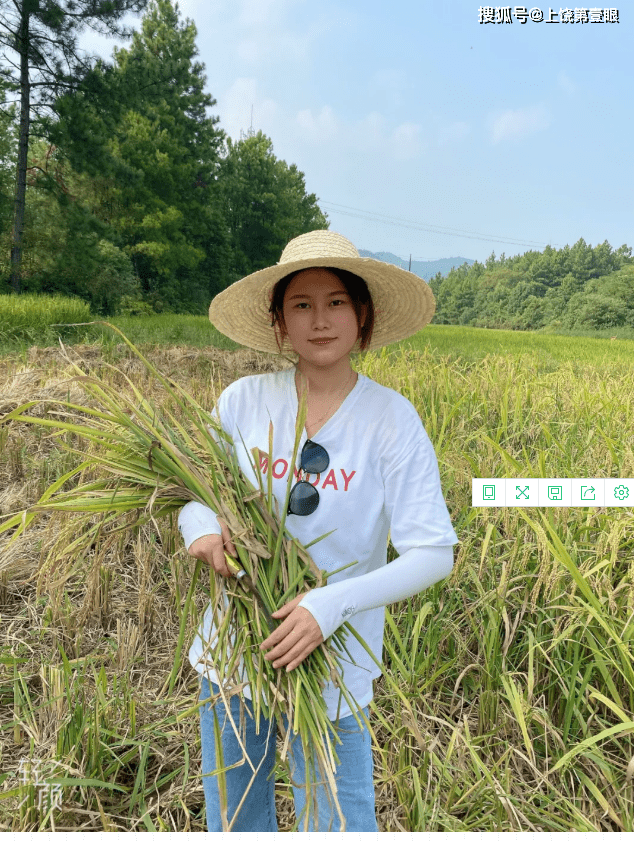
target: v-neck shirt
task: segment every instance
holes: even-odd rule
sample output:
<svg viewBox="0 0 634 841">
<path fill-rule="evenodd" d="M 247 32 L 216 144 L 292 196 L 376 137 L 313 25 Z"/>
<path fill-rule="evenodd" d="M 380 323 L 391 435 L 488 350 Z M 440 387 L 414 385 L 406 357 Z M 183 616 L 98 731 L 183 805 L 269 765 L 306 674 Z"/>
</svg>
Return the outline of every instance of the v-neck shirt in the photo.
<svg viewBox="0 0 634 841">
<path fill-rule="evenodd" d="M 325 417 L 326 421 L 320 425 L 318 429 L 314 434 L 315 436 L 321 430 L 336 413 L 343 403 L 355 388 L 358 382 L 358 376 L 355 371 L 356 380 L 351 390 L 346 393 L 342 399 L 341 395 L 341 391 L 334 401 L 329 404 L 326 412 L 321 415 L 317 420 L 309 425 L 313 426 L 321 421 Z M 299 401 L 296 378 L 298 377 L 294 376 L 292 382 L 293 390 L 295 394 L 296 404 L 298 407 Z M 308 414 L 306 418 L 305 428 L 308 436 Z M 352 377 L 348 377 L 347 388 L 351 378 Z M 312 436 L 307 437 L 312 440 Z"/>
</svg>

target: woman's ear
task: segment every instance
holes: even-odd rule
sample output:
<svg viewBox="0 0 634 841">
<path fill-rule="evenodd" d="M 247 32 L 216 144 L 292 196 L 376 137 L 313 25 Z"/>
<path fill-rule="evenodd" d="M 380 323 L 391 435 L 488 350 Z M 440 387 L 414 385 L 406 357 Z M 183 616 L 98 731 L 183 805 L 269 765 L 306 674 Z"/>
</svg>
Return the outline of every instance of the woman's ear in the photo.
<svg viewBox="0 0 634 841">
<path fill-rule="evenodd" d="M 360 327 L 362 330 L 365 326 L 368 313 L 368 308 L 366 304 L 361 304 L 360 313 Z"/>
</svg>

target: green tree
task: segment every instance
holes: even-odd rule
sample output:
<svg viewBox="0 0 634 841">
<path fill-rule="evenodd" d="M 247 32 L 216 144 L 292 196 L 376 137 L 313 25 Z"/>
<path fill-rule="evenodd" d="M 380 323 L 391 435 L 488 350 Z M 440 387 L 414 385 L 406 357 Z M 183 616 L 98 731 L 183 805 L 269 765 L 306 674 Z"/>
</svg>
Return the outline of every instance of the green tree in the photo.
<svg viewBox="0 0 634 841">
<path fill-rule="evenodd" d="M 204 311 L 213 295 L 227 284 L 228 234 L 218 206 L 218 168 L 225 135 L 217 126 L 218 118 L 209 114 L 216 101 L 205 90 L 204 65 L 197 61 L 196 28 L 191 20 L 182 21 L 176 4 L 168 0 L 152 0 L 128 48 L 115 50 L 113 66 L 98 65 L 80 90 L 58 102 L 59 122 L 51 127 L 50 138 L 62 148 L 76 170 L 93 174 L 103 184 L 103 203 L 94 211 L 113 228 L 113 241 L 130 256 L 145 299 L 159 309 Z"/>
<path fill-rule="evenodd" d="M 11 286 L 18 293 L 21 287 L 22 242 L 24 227 L 28 154 L 31 129 L 31 111 L 49 107 L 62 91 L 73 88 L 90 67 L 90 60 L 80 53 L 77 42 L 79 34 L 88 26 L 105 34 L 124 36 L 128 32 L 120 23 L 121 17 L 130 11 L 137 12 L 144 7 L 146 0 L 13 0 L 0 6 L 0 43 L 15 54 L 16 60 L 5 63 L 0 71 L 20 92 L 20 117 L 13 238 L 11 252 Z"/>
<path fill-rule="evenodd" d="M 471 323 L 477 326 L 534 329 L 556 322 L 573 327 L 582 318 L 583 326 L 616 325 L 633 317 L 629 304 L 632 294 L 628 271 L 633 265 L 631 248 L 625 245 L 614 251 L 607 241 L 594 248 L 581 239 L 573 246 L 556 250 L 548 245 L 543 252 L 531 251 L 510 258 L 490 256 L 485 265 L 477 264 L 451 271 L 445 279 L 433 278 L 432 287 L 437 299 L 436 322 L 441 323 Z M 625 311 L 619 301 L 626 305 Z"/>
<path fill-rule="evenodd" d="M 204 65 L 197 61 L 196 28 L 192 20 L 181 21 L 177 6 L 169 0 L 153 0 L 129 48 L 114 51 L 118 88 L 127 91 L 126 101 L 130 106 L 119 123 L 110 144 L 112 154 L 128 177 L 117 180 L 114 192 L 116 211 L 113 222 L 131 258 L 145 295 L 174 309 L 200 309 L 226 284 L 227 234 L 218 206 L 217 178 L 224 134 L 217 126 L 218 118 L 207 114 L 216 101 L 205 90 Z"/>
<path fill-rule="evenodd" d="M 228 151 L 221 164 L 219 179 L 222 201 L 222 211 L 230 232 L 232 260 L 230 272 L 232 281 L 278 261 L 284 247 L 290 239 L 315 229 L 326 229 L 329 223 L 326 216 L 319 208 L 315 194 L 307 194 L 304 175 L 297 167 L 275 157 L 271 140 L 261 132 L 252 133 L 238 141 L 227 140 Z"/>
<path fill-rule="evenodd" d="M 544 326 L 549 320 L 549 312 L 548 305 L 544 297 L 531 295 L 525 301 L 521 312 L 516 319 L 516 326 L 520 329 L 527 330 L 534 329 L 538 329 Z"/>
<path fill-rule="evenodd" d="M 573 296 L 570 302 L 568 310 L 563 319 L 564 325 L 573 328 L 581 328 L 602 329 L 622 326 L 626 323 L 628 315 L 628 308 L 626 303 L 617 297 L 600 293 L 595 293 L 584 291 Z"/>
<path fill-rule="evenodd" d="M 603 316 L 604 320 L 612 321 L 605 326 L 619 326 L 623 324 L 634 326 L 634 262 L 625 262 L 620 269 L 605 276 L 591 279 L 585 287 L 586 296 L 597 295 L 604 301 L 604 307 L 607 314 Z M 605 301 L 610 301 L 609 307 Z M 599 305 L 594 305 L 596 310 Z"/>
<path fill-rule="evenodd" d="M 102 201 L 99 183 L 88 176 L 75 174 L 59 151 L 42 141 L 33 142 L 29 158 L 25 220 L 24 253 L 22 264 L 22 287 L 25 292 L 55 293 L 78 296 L 90 303 L 92 310 L 109 316 L 116 311 L 122 296 L 140 295 L 129 258 L 111 241 L 112 229 L 95 215 L 94 210 Z M 6 231 L 1 244 L 6 245 L 11 236 Z M 9 292 L 8 285 L 0 291 Z"/>
<path fill-rule="evenodd" d="M 458 267 L 452 268 L 446 278 L 442 278 L 439 274 L 433 279 L 432 288 L 436 301 L 436 310 L 434 318 L 435 323 L 444 324 L 458 323 L 463 309 L 463 303 L 461 299 L 463 287 L 469 271 L 467 263 Z M 469 301 L 469 307 L 473 301 Z"/>
<path fill-rule="evenodd" d="M 626 263 L 617 271 L 613 272 L 608 275 L 590 280 L 586 287 L 586 291 L 593 292 L 597 292 L 618 297 L 625 301 L 630 306 L 634 307 L 634 263 Z"/>
</svg>

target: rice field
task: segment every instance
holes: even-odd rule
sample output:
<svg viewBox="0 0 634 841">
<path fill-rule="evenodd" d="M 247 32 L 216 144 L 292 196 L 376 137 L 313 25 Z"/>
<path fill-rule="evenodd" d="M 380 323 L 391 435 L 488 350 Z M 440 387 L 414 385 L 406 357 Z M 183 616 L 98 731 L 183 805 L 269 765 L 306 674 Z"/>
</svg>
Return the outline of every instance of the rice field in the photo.
<svg viewBox="0 0 634 841">
<path fill-rule="evenodd" d="M 471 476 L 634 476 L 634 392 L 631 342 L 511 334 L 439 326 L 402 345 L 356 359 L 357 370 L 404 394 L 417 408 L 437 452 L 444 493 L 459 540 L 452 577 L 414 598 L 387 608 L 385 676 L 376 682 L 370 720 L 373 726 L 377 816 L 380 831 L 634 831 L 634 517 L 630 508 L 471 509 Z M 0 828 L 4 831 L 196 831 L 205 829 L 198 732 L 196 675 L 185 660 L 173 674 L 180 619 L 195 565 L 183 549 L 173 517 L 95 543 L 63 586 L 42 563 L 68 521 L 66 516 L 43 520 L 8 550 L 0 543 Z M 0 424 L 0 517 L 23 509 L 80 460 L 39 427 Z M 153 363 L 207 406 L 232 379 L 273 368 L 272 358 L 251 351 L 155 343 L 146 349 Z M 34 348 L 3 357 L 0 372 L 0 417 L 28 399 L 85 401 L 59 348 Z M 95 343 L 67 349 L 78 365 L 123 390 L 126 382 L 109 364 L 115 363 L 152 399 L 153 382 L 123 345 Z M 283 832 L 294 825 L 292 796 L 281 763 L 275 780 L 279 827 Z M 189 636 L 206 601 L 202 586 L 190 605 Z"/>
<path fill-rule="evenodd" d="M 14 294 L 0 296 L 0 345 L 21 344 L 41 344 L 55 341 L 59 337 L 69 340 L 77 340 L 87 333 L 86 329 L 73 326 L 78 323 L 92 321 L 89 303 L 80 299 L 57 295 Z"/>
</svg>

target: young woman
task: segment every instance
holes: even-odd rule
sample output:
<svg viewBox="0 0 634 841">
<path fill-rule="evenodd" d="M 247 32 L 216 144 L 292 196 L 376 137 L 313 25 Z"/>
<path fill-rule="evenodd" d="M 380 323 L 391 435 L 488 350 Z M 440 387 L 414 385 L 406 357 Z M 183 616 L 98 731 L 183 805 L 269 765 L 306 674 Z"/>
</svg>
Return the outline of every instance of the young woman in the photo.
<svg viewBox="0 0 634 841">
<path fill-rule="evenodd" d="M 274 428 L 272 461 L 261 459 L 262 472 L 272 471 L 274 496 L 283 504 L 290 469 L 299 471 L 285 527 L 305 545 L 327 532 L 334 532 L 310 549 L 317 567 L 331 571 L 356 560 L 357 564 L 329 578 L 328 585 L 296 598 L 272 615 L 281 622 L 263 645 L 274 667 L 292 670 L 345 621 L 351 622 L 381 663 L 385 606 L 412 596 L 446 577 L 453 567 L 453 546 L 457 541 L 442 494 L 435 453 L 415 408 L 406 398 L 352 370 L 350 352 L 378 348 L 413 334 L 430 322 L 435 306 L 428 284 L 411 273 L 382 262 L 361 258 L 351 242 L 331 231 L 315 231 L 290 241 L 277 265 L 250 275 L 219 294 L 210 305 L 210 319 L 221 332 L 243 345 L 262 351 L 296 354 L 296 367 L 281 372 L 245 377 L 231 384 L 221 395 L 215 410 L 224 429 L 231 435 L 244 473 L 257 484 L 248 456 L 254 446 L 267 453 L 270 420 Z M 337 688 L 331 682 L 323 691 L 330 719 L 335 722 L 343 745 L 338 745 L 337 794 L 347 831 L 377 832 L 371 746 L 367 728 L 360 728 Z M 274 791 L 275 733 L 264 723 L 255 734 L 255 721 L 247 716 L 245 745 L 256 776 L 247 762 L 226 772 L 229 823 L 242 801 L 232 831 L 276 831 Z M 192 501 L 182 509 L 178 522 L 189 554 L 210 564 L 220 575 L 230 576 L 223 552 L 236 553 L 227 529 L 208 508 Z M 204 775 L 216 769 L 213 716 L 220 718 L 224 767 L 242 761 L 243 750 L 236 737 L 238 698 L 232 697 L 230 712 L 220 703 L 200 707 Z M 381 673 L 362 646 L 352 639 L 348 646 L 355 663 L 344 663 L 344 683 L 366 715 L 373 693 L 373 679 Z M 204 647 L 212 632 L 209 610 L 190 651 L 190 661 L 201 675 L 202 699 L 218 694 L 217 677 L 205 664 Z M 303 750 L 296 738 L 289 753 L 296 811 L 299 816 L 305 805 Z M 309 830 L 338 832 L 342 827 L 324 786 L 318 790 L 317 815 Z M 217 777 L 203 775 L 209 831 L 222 831 Z M 307 391 L 307 416 L 297 465 L 291 464 L 299 397 Z M 400 556 L 387 565 L 388 537 Z"/>
</svg>

